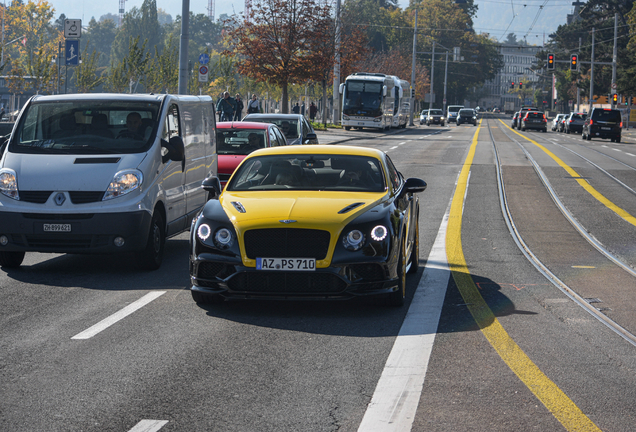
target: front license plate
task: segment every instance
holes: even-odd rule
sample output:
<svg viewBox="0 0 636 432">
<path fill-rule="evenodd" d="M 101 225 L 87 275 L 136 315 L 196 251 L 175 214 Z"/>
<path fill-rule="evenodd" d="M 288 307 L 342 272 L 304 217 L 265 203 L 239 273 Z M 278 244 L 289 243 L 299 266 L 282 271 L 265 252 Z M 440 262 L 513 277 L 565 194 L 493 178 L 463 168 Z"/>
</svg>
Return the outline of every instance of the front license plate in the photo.
<svg viewBox="0 0 636 432">
<path fill-rule="evenodd" d="M 256 270 L 270 270 L 303 271 L 315 271 L 315 258 L 256 258 Z"/>
<path fill-rule="evenodd" d="M 46 232 L 71 232 L 71 224 L 43 224 L 43 230 Z"/>
</svg>

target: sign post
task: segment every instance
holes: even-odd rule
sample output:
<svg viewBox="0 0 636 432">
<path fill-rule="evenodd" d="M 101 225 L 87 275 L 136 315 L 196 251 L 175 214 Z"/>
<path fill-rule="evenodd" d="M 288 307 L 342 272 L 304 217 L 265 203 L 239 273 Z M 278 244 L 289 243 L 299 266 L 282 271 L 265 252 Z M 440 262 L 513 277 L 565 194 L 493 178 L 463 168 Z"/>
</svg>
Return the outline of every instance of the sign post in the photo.
<svg viewBox="0 0 636 432">
<path fill-rule="evenodd" d="M 64 24 L 65 52 L 65 71 L 66 75 L 65 84 L 65 93 L 67 92 L 68 76 L 68 66 L 78 66 L 80 62 L 80 48 L 79 39 L 81 36 L 81 19 L 65 19 Z M 58 72 L 58 81 L 59 79 L 59 70 Z"/>
</svg>

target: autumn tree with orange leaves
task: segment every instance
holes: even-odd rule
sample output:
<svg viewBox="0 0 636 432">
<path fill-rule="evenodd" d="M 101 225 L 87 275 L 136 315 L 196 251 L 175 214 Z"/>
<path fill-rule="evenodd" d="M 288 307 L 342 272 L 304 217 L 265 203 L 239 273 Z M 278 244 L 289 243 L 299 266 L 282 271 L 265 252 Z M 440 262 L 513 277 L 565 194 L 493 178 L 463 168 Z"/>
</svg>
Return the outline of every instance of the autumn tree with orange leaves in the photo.
<svg viewBox="0 0 636 432">
<path fill-rule="evenodd" d="M 227 32 L 229 47 L 222 55 L 237 57 L 238 72 L 258 81 L 263 81 L 280 86 L 282 91 L 282 113 L 288 113 L 288 84 L 306 81 L 314 77 L 314 65 L 323 60 L 315 48 L 325 37 L 322 30 L 326 22 L 330 20 L 330 7 L 313 0 L 262 0 L 253 2 L 249 21 L 240 22 L 237 17 L 229 22 L 231 29 Z"/>
</svg>

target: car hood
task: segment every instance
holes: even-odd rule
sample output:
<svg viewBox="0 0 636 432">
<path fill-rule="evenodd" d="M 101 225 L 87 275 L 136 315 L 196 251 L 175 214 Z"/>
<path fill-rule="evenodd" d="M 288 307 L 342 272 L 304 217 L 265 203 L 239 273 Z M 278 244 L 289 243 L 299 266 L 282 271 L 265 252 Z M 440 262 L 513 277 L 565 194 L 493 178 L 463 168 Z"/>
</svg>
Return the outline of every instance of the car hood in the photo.
<svg viewBox="0 0 636 432">
<path fill-rule="evenodd" d="M 220 202 L 225 212 L 237 230 L 243 232 L 250 229 L 259 228 L 292 226 L 296 228 L 325 229 L 337 234 L 343 227 L 357 216 L 375 206 L 386 197 L 386 193 L 362 193 L 313 191 L 306 191 L 301 194 L 297 191 L 273 191 L 266 194 L 250 192 L 225 192 L 220 198 Z M 238 209 L 242 207 L 243 211 Z"/>
</svg>

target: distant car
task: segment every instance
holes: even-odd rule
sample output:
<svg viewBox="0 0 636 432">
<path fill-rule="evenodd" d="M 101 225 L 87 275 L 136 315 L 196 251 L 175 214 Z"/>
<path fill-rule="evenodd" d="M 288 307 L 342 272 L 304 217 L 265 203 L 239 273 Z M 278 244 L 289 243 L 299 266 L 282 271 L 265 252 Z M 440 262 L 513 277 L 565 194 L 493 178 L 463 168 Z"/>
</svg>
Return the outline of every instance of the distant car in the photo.
<svg viewBox="0 0 636 432">
<path fill-rule="evenodd" d="M 477 127 L 477 115 L 474 109 L 464 108 L 459 110 L 457 117 L 456 122 L 458 126 L 465 123 L 471 124 Z"/>
<path fill-rule="evenodd" d="M 289 145 L 310 144 L 318 144 L 318 138 L 313 128 L 303 115 L 299 114 L 252 113 L 245 115 L 242 121 L 258 122 L 271 123 L 277 125 L 285 135 Z"/>
<path fill-rule="evenodd" d="M 521 130 L 524 131 L 531 129 L 537 130 L 541 130 L 543 132 L 547 132 L 547 120 L 543 112 L 533 111 L 527 111 L 523 116 L 520 121 L 521 125 Z"/>
<path fill-rule="evenodd" d="M 461 109 L 465 107 L 462 105 L 448 105 L 446 111 L 447 109 L 447 113 L 446 118 L 448 123 L 452 123 L 457 121 L 456 120 L 457 116 L 460 109 Z"/>
<path fill-rule="evenodd" d="M 584 123 L 582 134 L 582 139 L 590 140 L 592 137 L 597 138 L 609 139 L 613 142 L 621 143 L 621 132 L 623 126 L 621 112 L 615 109 L 593 108 Z"/>
<path fill-rule="evenodd" d="M 500 113 L 500 109 L 498 108 L 494 108 L 493 111 L 493 113 Z"/>
<path fill-rule="evenodd" d="M 444 126 L 445 122 L 445 118 L 442 110 L 440 109 L 431 109 L 429 111 L 426 124 L 429 126 L 433 124 L 438 124 L 442 126 Z"/>
<path fill-rule="evenodd" d="M 553 131 L 557 131 L 559 126 L 559 122 L 567 115 L 565 114 L 557 114 L 552 121 L 551 130 Z"/>
<path fill-rule="evenodd" d="M 194 220 L 191 231 L 189 253 L 190 289 L 194 301 L 201 304 L 222 302 L 226 298 L 251 299 L 345 299 L 374 296 L 392 307 L 404 304 L 407 273 L 415 273 L 419 265 L 418 241 L 420 204 L 416 194 L 426 189 L 426 183 L 418 178 L 404 178 L 386 153 L 376 149 L 353 146 L 318 145 L 314 146 L 289 146 L 258 150 L 248 155 L 237 169 L 223 191 L 217 177 L 207 178 L 202 185 L 211 197 Z"/>
<path fill-rule="evenodd" d="M 427 120 L 428 110 L 422 110 L 420 114 L 420 125 L 422 125 L 427 122 Z"/>
<path fill-rule="evenodd" d="M 511 126 L 513 129 L 517 127 L 517 125 L 520 113 L 519 112 L 515 112 L 512 118 L 511 122 Z"/>
<path fill-rule="evenodd" d="M 577 132 L 582 133 L 583 126 L 585 122 L 586 116 L 587 118 L 587 113 L 570 113 L 570 115 L 566 117 L 562 120 L 563 124 L 563 129 L 566 134 L 574 133 Z"/>
<path fill-rule="evenodd" d="M 241 121 L 243 122 L 221 122 L 217 123 L 217 132 L 216 140 L 218 160 L 218 176 L 223 188 L 236 168 L 245 157 L 253 151 L 263 148 L 282 146 L 288 145 L 286 138 L 277 126 L 268 123 L 250 122 Z"/>
<path fill-rule="evenodd" d="M 539 112 L 538 108 L 530 106 L 522 106 L 522 107 L 519 112 L 519 118 L 517 124 L 517 129 L 521 130 L 521 121 L 525 116 L 528 111 L 532 111 Z"/>
</svg>

